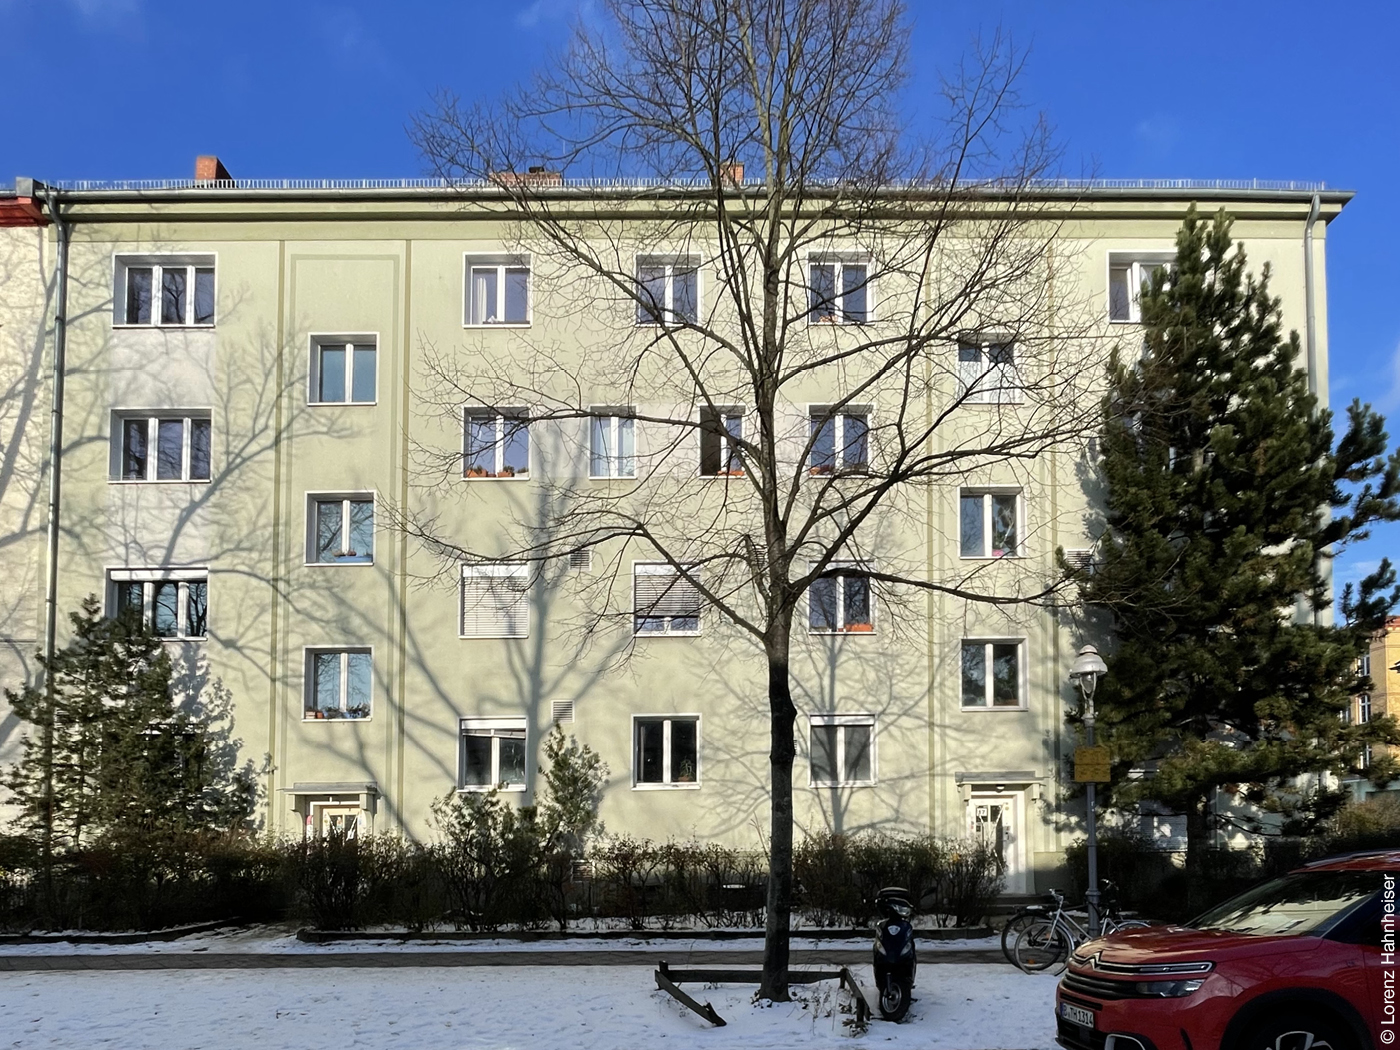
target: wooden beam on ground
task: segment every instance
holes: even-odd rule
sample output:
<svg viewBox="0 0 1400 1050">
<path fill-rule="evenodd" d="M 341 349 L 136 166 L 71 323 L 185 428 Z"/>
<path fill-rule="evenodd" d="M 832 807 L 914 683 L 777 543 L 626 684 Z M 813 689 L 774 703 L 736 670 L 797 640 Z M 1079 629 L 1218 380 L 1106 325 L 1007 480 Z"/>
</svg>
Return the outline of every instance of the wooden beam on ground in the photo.
<svg viewBox="0 0 1400 1050">
<path fill-rule="evenodd" d="M 842 967 L 839 974 L 842 985 L 848 988 L 855 998 L 856 1024 L 857 1028 L 862 1030 L 867 1026 L 872 1015 L 872 1006 L 863 989 L 855 979 L 848 967 Z"/>
<path fill-rule="evenodd" d="M 658 988 L 667 992 L 675 999 L 694 1012 L 698 1014 L 717 1027 L 726 1025 L 725 1020 L 719 1016 L 712 1006 L 708 1002 L 701 1004 L 683 991 L 659 969 L 653 974 Z"/>
</svg>

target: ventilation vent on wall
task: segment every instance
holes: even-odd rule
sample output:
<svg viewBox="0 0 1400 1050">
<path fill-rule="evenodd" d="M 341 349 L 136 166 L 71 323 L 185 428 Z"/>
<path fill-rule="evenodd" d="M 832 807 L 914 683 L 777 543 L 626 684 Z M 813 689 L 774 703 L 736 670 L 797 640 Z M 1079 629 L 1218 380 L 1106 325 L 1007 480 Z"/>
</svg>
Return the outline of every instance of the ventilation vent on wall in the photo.
<svg viewBox="0 0 1400 1050">
<path fill-rule="evenodd" d="M 1094 568 L 1092 549 L 1076 548 L 1074 549 L 1066 549 L 1064 553 L 1066 562 L 1071 569 L 1082 572 L 1092 573 Z"/>
<path fill-rule="evenodd" d="M 552 715 L 554 723 L 559 724 L 573 723 L 575 718 L 574 709 L 574 700 L 557 700 L 552 702 Z"/>
<path fill-rule="evenodd" d="M 583 571 L 587 571 L 591 569 L 592 563 L 592 553 L 591 549 L 585 549 L 570 552 L 568 562 L 570 570 Z"/>
</svg>

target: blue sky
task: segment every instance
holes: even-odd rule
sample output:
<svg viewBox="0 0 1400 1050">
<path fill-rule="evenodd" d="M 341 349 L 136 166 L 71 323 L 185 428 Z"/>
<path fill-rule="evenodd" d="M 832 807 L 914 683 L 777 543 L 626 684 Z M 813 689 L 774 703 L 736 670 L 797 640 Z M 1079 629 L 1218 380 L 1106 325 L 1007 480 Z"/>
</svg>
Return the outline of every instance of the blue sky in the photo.
<svg viewBox="0 0 1400 1050">
<path fill-rule="evenodd" d="M 938 70 L 957 58 L 974 35 L 1000 27 L 1031 52 L 1022 92 L 1026 103 L 1047 113 L 1064 147 L 1066 173 L 1120 177 L 1319 179 L 1359 193 L 1327 236 L 1333 406 L 1361 395 L 1395 421 L 1391 433 L 1400 441 L 1400 333 L 1394 245 L 1400 241 L 1400 67 L 1393 50 L 1400 33 L 1400 6 L 1389 0 L 1326 6 L 1287 0 L 1138 4 L 1081 0 L 1072 4 L 1003 0 L 911 1 L 912 109 L 934 98 Z M 217 153 L 237 177 L 398 176 L 422 173 L 403 126 L 439 86 L 467 97 L 487 96 L 524 75 L 562 41 L 569 20 L 590 13 L 589 0 L 534 0 L 512 3 L 357 0 L 239 0 L 224 4 L 171 0 L 0 0 L 0 60 L 8 95 L 0 132 L 0 183 L 20 174 L 44 179 L 190 176 L 196 153 Z M 1338 579 L 1352 578 L 1383 554 L 1400 555 L 1400 526 L 1390 526 L 1342 561 Z"/>
</svg>

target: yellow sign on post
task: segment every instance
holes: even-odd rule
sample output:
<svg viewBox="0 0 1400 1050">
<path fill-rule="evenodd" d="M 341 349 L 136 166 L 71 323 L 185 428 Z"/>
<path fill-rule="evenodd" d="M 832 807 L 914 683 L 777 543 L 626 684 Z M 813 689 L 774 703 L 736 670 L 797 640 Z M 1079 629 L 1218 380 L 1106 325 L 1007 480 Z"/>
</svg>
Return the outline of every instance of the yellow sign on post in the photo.
<svg viewBox="0 0 1400 1050">
<path fill-rule="evenodd" d="M 1076 748 L 1074 759 L 1074 778 L 1077 783 L 1106 783 L 1110 781 L 1110 752 L 1106 746 L 1085 746 Z"/>
</svg>

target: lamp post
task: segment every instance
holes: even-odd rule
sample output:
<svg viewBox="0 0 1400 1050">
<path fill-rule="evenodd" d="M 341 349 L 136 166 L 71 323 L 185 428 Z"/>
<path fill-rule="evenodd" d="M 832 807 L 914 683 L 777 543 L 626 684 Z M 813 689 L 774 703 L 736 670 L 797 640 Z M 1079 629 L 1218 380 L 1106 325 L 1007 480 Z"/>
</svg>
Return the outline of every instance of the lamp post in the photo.
<svg viewBox="0 0 1400 1050">
<path fill-rule="evenodd" d="M 1081 648 L 1069 675 L 1070 681 L 1078 687 L 1083 700 L 1083 715 L 1088 747 L 1095 745 L 1095 714 L 1093 699 L 1098 679 L 1107 671 L 1107 666 L 1094 645 L 1086 645 Z M 1097 863 L 1096 783 L 1090 780 L 1087 784 L 1087 846 L 1088 884 L 1086 896 L 1090 937 L 1096 937 L 1100 934 L 1099 891 Z"/>
</svg>

